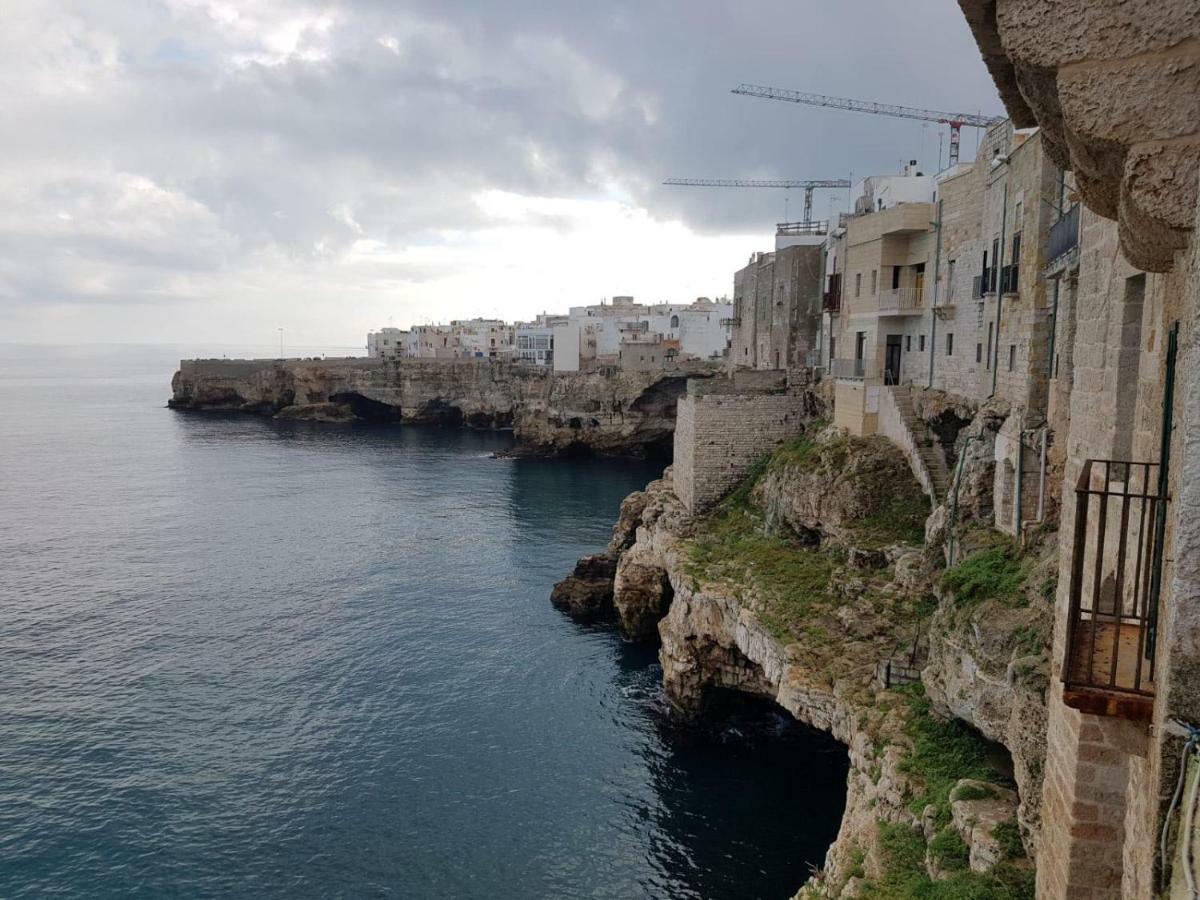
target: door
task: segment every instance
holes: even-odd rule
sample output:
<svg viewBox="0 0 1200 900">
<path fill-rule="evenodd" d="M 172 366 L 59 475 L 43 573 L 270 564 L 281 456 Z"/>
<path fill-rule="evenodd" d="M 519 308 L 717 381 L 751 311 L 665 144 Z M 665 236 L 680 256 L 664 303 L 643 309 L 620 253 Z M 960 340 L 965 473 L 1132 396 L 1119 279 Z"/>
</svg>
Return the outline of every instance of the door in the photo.
<svg viewBox="0 0 1200 900">
<path fill-rule="evenodd" d="M 886 339 L 885 368 L 884 372 L 885 384 L 893 385 L 899 384 L 901 363 L 901 335 L 888 335 Z"/>
</svg>

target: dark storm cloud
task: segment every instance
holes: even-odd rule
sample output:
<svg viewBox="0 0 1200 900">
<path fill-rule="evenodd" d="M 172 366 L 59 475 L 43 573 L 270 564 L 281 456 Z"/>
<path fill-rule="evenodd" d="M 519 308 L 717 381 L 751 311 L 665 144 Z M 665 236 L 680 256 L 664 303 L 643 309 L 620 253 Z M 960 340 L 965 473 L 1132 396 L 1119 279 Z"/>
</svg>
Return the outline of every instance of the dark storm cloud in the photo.
<svg viewBox="0 0 1200 900">
<path fill-rule="evenodd" d="M 471 230 L 485 219 L 474 197 L 489 188 L 544 197 L 592 197 L 615 191 L 660 218 L 680 218 L 702 233 L 761 230 L 782 215 L 780 195 L 662 188 L 660 181 L 672 175 L 823 178 L 895 170 L 904 157 L 934 167 L 937 127 L 736 97 L 728 89 L 743 80 L 883 101 L 965 110 L 998 111 L 994 92 L 954 5 L 938 0 L 819 3 L 471 2 L 352 0 L 318 4 L 277 0 L 149 0 L 143 3 L 34 0 L 0 41 L 0 74 L 16 127 L 0 154 L 0 178 L 16 201 L 0 217 L 0 303 L 102 295 L 108 289 L 168 298 L 180 272 L 232 271 L 267 252 L 294 259 L 332 258 L 365 237 L 399 247 L 446 229 Z"/>
</svg>

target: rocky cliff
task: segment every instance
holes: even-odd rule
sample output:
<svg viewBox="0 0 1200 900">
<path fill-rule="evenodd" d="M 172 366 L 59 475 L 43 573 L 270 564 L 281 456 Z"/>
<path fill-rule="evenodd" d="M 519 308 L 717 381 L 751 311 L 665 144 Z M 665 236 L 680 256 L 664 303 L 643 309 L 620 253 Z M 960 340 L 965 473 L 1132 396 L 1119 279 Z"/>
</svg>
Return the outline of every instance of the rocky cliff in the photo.
<svg viewBox="0 0 1200 900">
<path fill-rule="evenodd" d="M 940 552 L 922 542 L 928 507 L 903 458 L 883 438 L 854 439 L 826 430 L 779 448 L 739 490 L 708 516 L 691 518 L 674 494 L 670 473 L 627 501 L 605 557 L 604 599 L 629 637 L 658 636 L 666 692 L 679 716 L 702 715 L 710 688 L 729 688 L 770 698 L 803 722 L 826 731 L 846 746 L 850 760 L 845 817 L 824 866 L 801 892 L 811 896 L 940 896 L 1031 897 L 1043 750 L 1039 745 L 1049 626 L 1040 559 L 982 531 L 963 540 L 963 564 L 943 573 Z"/>
<path fill-rule="evenodd" d="M 287 419 L 338 422 L 370 420 L 514 429 L 518 452 L 551 453 L 581 451 L 639 454 L 669 448 L 678 398 L 685 390 L 687 377 L 709 377 L 717 372 L 715 364 L 689 362 L 667 372 L 648 373 L 611 370 L 587 373 L 554 373 L 538 368 L 480 360 L 390 360 L 360 358 L 335 360 L 184 360 L 173 379 L 169 407 L 181 410 L 233 410 Z"/>
</svg>

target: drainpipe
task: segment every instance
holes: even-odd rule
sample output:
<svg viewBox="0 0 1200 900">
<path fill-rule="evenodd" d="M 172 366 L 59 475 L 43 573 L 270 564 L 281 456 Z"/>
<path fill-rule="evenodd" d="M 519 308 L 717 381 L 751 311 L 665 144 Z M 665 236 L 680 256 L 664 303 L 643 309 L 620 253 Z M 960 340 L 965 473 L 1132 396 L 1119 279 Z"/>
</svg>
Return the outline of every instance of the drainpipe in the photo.
<svg viewBox="0 0 1200 900">
<path fill-rule="evenodd" d="M 1037 514 L 1037 521 L 1040 525 L 1044 520 L 1044 504 L 1046 477 L 1047 447 L 1047 438 L 1048 426 L 1044 425 L 1041 430 L 1040 453 L 1040 464 L 1039 487 Z"/>
<path fill-rule="evenodd" d="M 1055 367 L 1054 358 L 1056 350 L 1056 334 L 1060 289 L 1062 273 L 1054 280 L 1054 287 L 1052 301 L 1052 307 L 1050 319 L 1050 336 L 1048 370 L 1048 381 L 1055 377 Z"/>
<path fill-rule="evenodd" d="M 938 288 L 940 280 L 940 257 L 942 238 L 942 219 L 943 199 L 939 198 L 937 209 L 937 219 L 935 223 L 936 234 L 934 279 L 933 292 L 933 301 L 931 307 L 931 334 L 928 387 L 932 390 L 934 382 L 934 369 L 936 338 L 936 311 L 938 296 Z"/>
<path fill-rule="evenodd" d="M 1007 203 L 1008 186 L 1006 173 L 1003 191 L 1001 227 L 999 239 L 999 247 L 996 260 L 997 274 L 997 288 L 996 295 L 997 305 L 994 332 L 993 374 L 991 390 L 989 399 L 995 396 L 997 384 L 999 351 L 1000 343 L 1000 327 L 1002 300 L 1004 290 L 1003 277 L 1003 261 L 1005 250 Z"/>
<path fill-rule="evenodd" d="M 1022 507 L 1023 485 L 1024 441 L 1026 432 L 1023 430 L 1018 432 L 1018 451 L 1014 505 L 1014 529 L 1019 545 L 1022 540 Z"/>
</svg>

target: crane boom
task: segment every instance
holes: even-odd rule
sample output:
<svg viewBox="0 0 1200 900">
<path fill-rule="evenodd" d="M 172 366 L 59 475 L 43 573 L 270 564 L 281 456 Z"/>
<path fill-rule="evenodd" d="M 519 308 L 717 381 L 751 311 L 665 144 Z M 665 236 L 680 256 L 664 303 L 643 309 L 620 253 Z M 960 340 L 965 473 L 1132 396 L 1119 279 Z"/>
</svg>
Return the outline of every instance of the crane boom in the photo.
<svg viewBox="0 0 1200 900">
<path fill-rule="evenodd" d="M 805 180 L 719 179 L 701 178 L 672 178 L 662 182 L 666 185 L 712 187 L 737 187 L 803 189 L 805 193 L 804 222 L 811 222 L 813 190 L 819 188 L 847 188 L 851 186 L 851 181 L 845 179 Z"/>
<path fill-rule="evenodd" d="M 959 137 L 960 128 L 964 126 L 984 128 L 1002 120 L 1001 118 L 968 113 L 957 113 L 865 101 L 743 83 L 731 91 L 736 94 L 808 105 L 925 121 L 930 121 L 949 125 L 951 134 L 949 164 L 953 166 L 958 163 Z"/>
<path fill-rule="evenodd" d="M 822 180 L 793 180 L 789 179 L 775 180 L 745 179 L 677 178 L 664 180 L 664 185 L 718 187 L 751 187 L 796 189 L 835 188 L 850 187 L 850 182 L 844 179 Z"/>
</svg>

